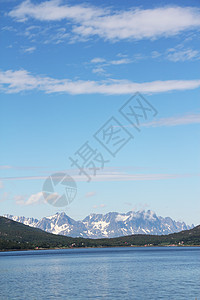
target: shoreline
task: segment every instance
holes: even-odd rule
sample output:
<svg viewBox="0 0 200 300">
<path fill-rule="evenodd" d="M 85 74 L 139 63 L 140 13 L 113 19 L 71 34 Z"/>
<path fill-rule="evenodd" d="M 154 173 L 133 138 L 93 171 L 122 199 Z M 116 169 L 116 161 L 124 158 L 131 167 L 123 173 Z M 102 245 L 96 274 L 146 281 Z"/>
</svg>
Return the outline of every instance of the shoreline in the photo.
<svg viewBox="0 0 200 300">
<path fill-rule="evenodd" d="M 165 248 L 163 247 L 170 248 L 179 248 L 196 247 L 200 247 L 200 245 L 164 245 L 152 246 L 154 245 L 145 246 L 141 246 L 133 245 L 131 246 L 111 246 L 93 247 L 71 247 L 57 248 L 59 247 L 53 248 L 47 248 L 29 249 L 16 249 L 0 250 L 0 253 L 9 252 L 15 252 L 30 251 L 53 250 L 57 250 L 82 249 L 95 249 L 112 248 L 156 248 L 154 247 L 161 248 Z"/>
</svg>

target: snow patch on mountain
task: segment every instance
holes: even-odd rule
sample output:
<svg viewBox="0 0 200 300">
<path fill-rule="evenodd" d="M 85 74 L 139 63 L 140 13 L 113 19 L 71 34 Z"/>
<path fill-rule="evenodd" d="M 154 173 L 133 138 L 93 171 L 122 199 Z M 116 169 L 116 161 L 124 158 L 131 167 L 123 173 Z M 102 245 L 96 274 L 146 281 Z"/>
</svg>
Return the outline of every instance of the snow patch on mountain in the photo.
<svg viewBox="0 0 200 300">
<path fill-rule="evenodd" d="M 193 228 L 194 225 L 189 226 L 182 222 L 172 220 L 170 217 L 164 217 L 158 216 L 151 210 L 146 211 L 142 210 L 143 211 L 132 211 L 125 213 L 110 212 L 104 215 L 102 214 L 92 214 L 88 216 L 82 221 L 76 221 L 65 214 L 64 212 L 55 214 L 51 216 L 45 217 L 39 220 L 38 219 L 22 217 L 10 215 L 5 215 L 3 216 L 32 227 L 36 227 L 51 233 L 74 237 L 97 238 L 108 238 L 131 235 L 134 234 L 153 234 L 157 235 L 173 233 Z"/>
<path fill-rule="evenodd" d="M 116 220 L 116 222 L 121 222 L 119 221 L 124 222 L 129 218 L 129 216 L 123 215 L 121 214 L 122 215 L 118 214 L 120 215 L 117 215 Z"/>
</svg>

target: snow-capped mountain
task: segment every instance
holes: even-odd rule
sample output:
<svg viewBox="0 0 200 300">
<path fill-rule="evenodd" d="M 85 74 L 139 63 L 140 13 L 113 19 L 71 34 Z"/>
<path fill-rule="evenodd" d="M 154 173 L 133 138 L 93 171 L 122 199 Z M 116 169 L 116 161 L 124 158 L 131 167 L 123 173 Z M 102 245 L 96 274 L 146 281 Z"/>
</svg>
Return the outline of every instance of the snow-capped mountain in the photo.
<svg viewBox="0 0 200 300">
<path fill-rule="evenodd" d="M 102 238 L 108 237 L 109 238 L 122 236 L 136 234 L 154 234 L 159 235 L 172 233 L 193 228 L 194 225 L 191 226 L 187 225 L 183 222 L 178 222 L 173 220 L 169 217 L 164 218 L 156 215 L 153 211 L 147 210 L 149 211 L 136 211 L 138 212 L 131 211 L 127 213 L 123 213 L 111 212 L 104 215 L 100 214 L 91 214 L 81 221 L 75 221 L 64 213 L 57 213 L 54 215 L 49 217 L 45 217 L 39 220 L 38 219 L 21 217 L 10 215 L 5 215 L 3 216 L 32 227 L 36 227 L 51 233 L 75 237 Z"/>
</svg>

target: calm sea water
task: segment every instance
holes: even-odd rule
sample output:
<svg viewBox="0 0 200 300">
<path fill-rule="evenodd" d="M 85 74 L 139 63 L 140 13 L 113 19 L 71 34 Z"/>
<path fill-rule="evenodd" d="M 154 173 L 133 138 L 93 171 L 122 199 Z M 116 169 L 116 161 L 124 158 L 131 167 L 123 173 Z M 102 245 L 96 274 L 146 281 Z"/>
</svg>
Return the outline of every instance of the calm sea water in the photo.
<svg viewBox="0 0 200 300">
<path fill-rule="evenodd" d="M 8 252 L 0 253 L 0 299 L 20 299 L 18 300 L 44 299 L 125 299 L 129 300 L 134 299 L 150 300 L 159 299 L 179 300 L 184 299 L 196 299 L 200 300 L 200 247 L 187 247 L 181 248 L 175 247 L 167 248 L 155 248 L 117 248 L 95 249 L 76 249 L 14 252 Z"/>
</svg>

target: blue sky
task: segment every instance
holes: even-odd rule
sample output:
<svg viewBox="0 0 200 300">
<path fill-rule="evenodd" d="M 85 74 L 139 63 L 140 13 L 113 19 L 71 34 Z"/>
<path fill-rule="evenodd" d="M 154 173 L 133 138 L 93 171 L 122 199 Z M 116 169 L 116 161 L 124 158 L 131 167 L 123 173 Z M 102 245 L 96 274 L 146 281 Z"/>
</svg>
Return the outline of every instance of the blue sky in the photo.
<svg viewBox="0 0 200 300">
<path fill-rule="evenodd" d="M 0 123 L 1 150 L 0 173 L 0 195 L 1 215 L 6 213 L 40 218 L 64 210 L 71 218 L 80 219 L 91 213 L 105 213 L 111 211 L 126 212 L 132 210 L 150 209 L 162 216 L 169 216 L 177 220 L 183 220 L 189 224 L 199 224 L 200 205 L 199 200 L 199 173 L 200 162 L 199 155 L 200 143 L 199 134 L 200 112 L 199 98 L 200 84 L 200 34 L 200 10 L 199 1 L 142 1 L 86 1 L 11 1 L 2 1 L 1 14 Z M 43 184 L 47 177 L 57 172 L 64 172 L 73 177 L 77 185 L 77 196 L 71 204 L 65 207 L 57 208 L 45 202 L 42 193 Z M 95 139 L 94 135 L 112 116 L 123 126 L 114 128 L 126 131 L 134 137 L 121 148 L 114 157 Z M 75 152 L 86 142 L 108 161 L 95 175 L 91 173 L 91 181 L 87 183 L 87 178 L 71 165 L 69 157 L 76 158 Z M 146 118 L 140 117 L 140 133 L 119 112 L 120 107 L 138 91 L 158 112 L 154 117 L 151 111 Z"/>
</svg>

